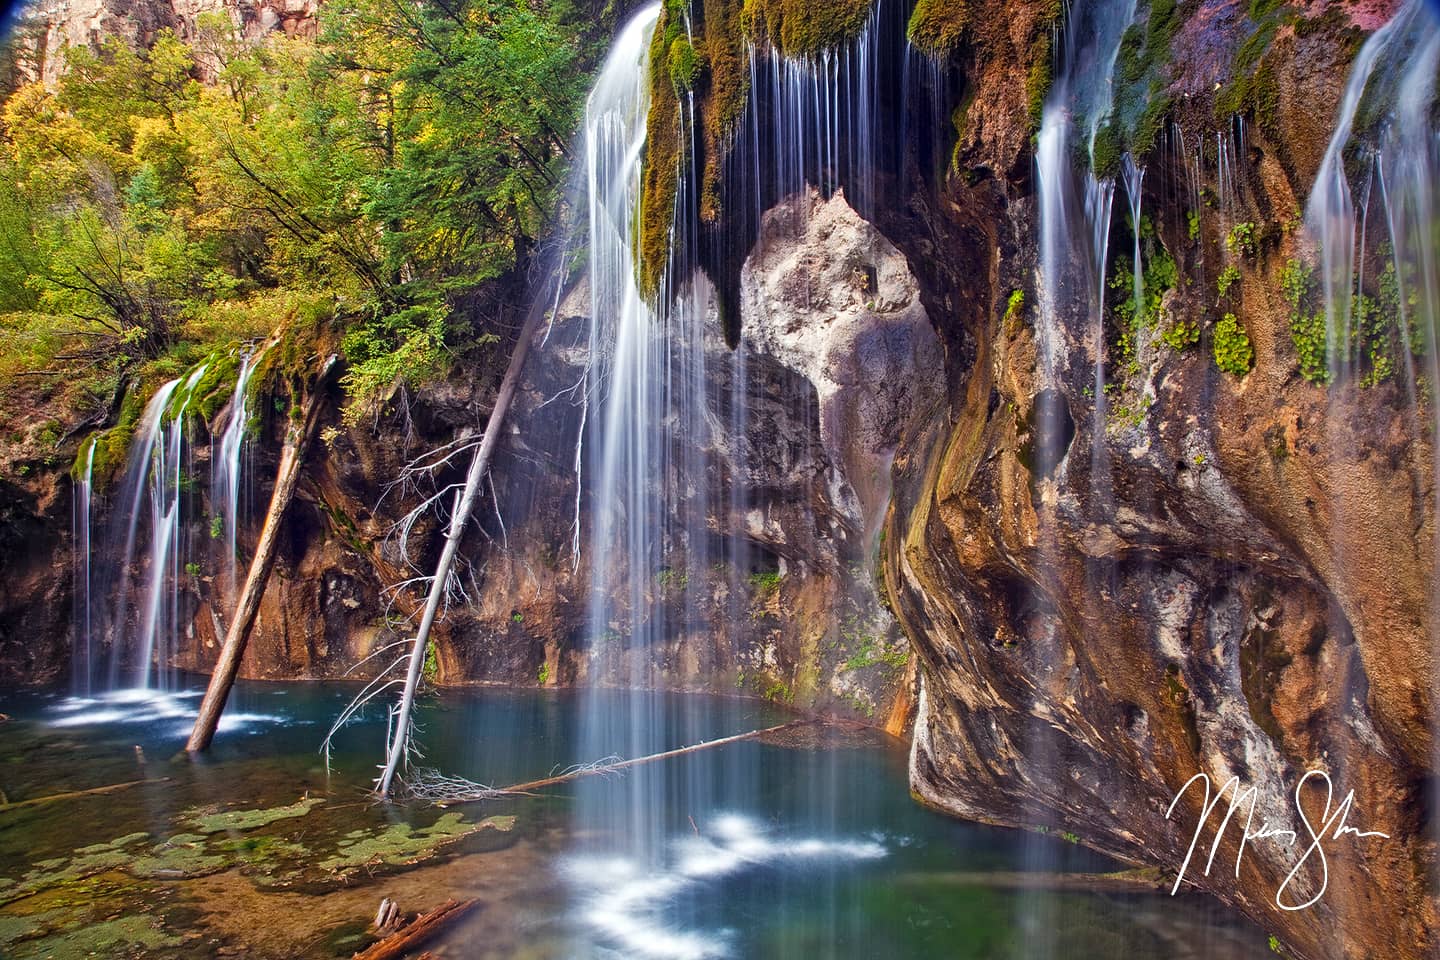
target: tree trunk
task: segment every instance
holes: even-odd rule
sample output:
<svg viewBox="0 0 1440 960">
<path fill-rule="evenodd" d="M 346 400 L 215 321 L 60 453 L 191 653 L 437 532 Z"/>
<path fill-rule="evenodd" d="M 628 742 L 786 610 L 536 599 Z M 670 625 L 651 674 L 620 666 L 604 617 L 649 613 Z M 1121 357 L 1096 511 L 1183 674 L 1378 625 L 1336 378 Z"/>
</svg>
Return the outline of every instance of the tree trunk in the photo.
<svg viewBox="0 0 1440 960">
<path fill-rule="evenodd" d="M 211 743 L 240 665 L 254 620 L 277 552 L 281 522 L 292 499 L 308 446 L 313 436 L 330 374 L 338 359 L 333 354 L 327 360 L 316 379 L 299 422 L 292 420 L 288 425 L 274 489 L 260 538 L 232 619 L 186 748 L 192 754 L 206 750 Z"/>
<path fill-rule="evenodd" d="M 520 333 L 487 423 L 481 442 L 472 460 L 463 490 L 450 522 L 443 551 L 437 565 L 417 634 L 413 642 L 406 681 L 387 753 L 386 765 L 377 785 L 377 794 L 383 798 L 389 796 L 398 767 L 405 753 L 417 687 L 422 673 L 430 634 L 443 597 L 450 570 L 459 547 L 466 522 L 472 510 L 498 440 L 506 413 L 516 391 L 533 336 L 545 312 L 537 305 L 532 308 Z"/>
</svg>

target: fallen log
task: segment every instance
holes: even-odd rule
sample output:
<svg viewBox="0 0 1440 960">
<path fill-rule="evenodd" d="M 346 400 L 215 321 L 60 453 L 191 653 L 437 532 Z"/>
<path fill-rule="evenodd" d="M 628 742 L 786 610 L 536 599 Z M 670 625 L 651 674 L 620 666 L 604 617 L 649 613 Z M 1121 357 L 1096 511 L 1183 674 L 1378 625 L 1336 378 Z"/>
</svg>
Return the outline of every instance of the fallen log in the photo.
<svg viewBox="0 0 1440 960">
<path fill-rule="evenodd" d="M 588 776 L 609 774 L 623 769 L 769 735 L 803 726 L 821 723 L 820 718 L 807 718 L 752 731 L 632 759 L 579 767 L 559 774 L 498 789 L 485 789 L 469 795 L 463 794 L 446 798 L 436 804 L 442 807 L 491 799 L 503 794 L 523 794 Z"/>
<path fill-rule="evenodd" d="M 399 960 L 480 904 L 478 898 L 462 901 L 450 900 L 426 914 L 422 914 L 395 933 L 381 940 L 362 951 L 353 955 L 353 960 Z"/>
<path fill-rule="evenodd" d="M 68 792 L 9 803 L 0 803 L 0 813 L 38 805 L 90 796 L 109 794 L 140 785 L 168 782 L 171 778 L 161 777 L 162 778 L 141 779 L 113 784 L 82 790 Z"/>
</svg>

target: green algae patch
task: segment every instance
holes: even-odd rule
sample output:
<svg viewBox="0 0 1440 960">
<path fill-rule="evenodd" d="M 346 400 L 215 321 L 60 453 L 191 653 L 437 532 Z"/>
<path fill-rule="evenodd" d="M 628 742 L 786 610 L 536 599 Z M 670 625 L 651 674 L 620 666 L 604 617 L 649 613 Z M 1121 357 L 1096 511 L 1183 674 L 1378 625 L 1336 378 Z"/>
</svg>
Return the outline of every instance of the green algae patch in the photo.
<svg viewBox="0 0 1440 960">
<path fill-rule="evenodd" d="M 226 856 L 206 853 L 205 838 L 192 834 L 180 834 L 152 847 L 148 854 L 137 857 L 128 867 L 130 873 L 139 879 L 180 879 L 202 876 L 219 871 L 229 865 Z"/>
<path fill-rule="evenodd" d="M 34 863 L 22 877 L 0 880 L 0 905 L 31 896 L 44 890 L 73 883 L 97 874 L 126 867 L 134 858 L 134 853 L 127 849 L 149 838 L 145 832 L 125 836 L 109 843 L 92 845 L 77 849 L 72 857 L 53 858 Z"/>
<path fill-rule="evenodd" d="M 460 813 L 446 813 L 430 826 L 417 828 L 405 823 L 393 824 L 382 830 L 359 837 L 349 837 L 341 842 L 335 854 L 319 863 L 318 868 L 333 873 L 345 873 L 378 866 L 405 866 L 430 858 L 445 846 L 482 831 L 491 830 L 509 833 L 514 828 L 514 816 L 493 816 L 477 823 L 468 823 Z"/>
<path fill-rule="evenodd" d="M 49 936 L 15 945 L 13 955 L 16 960 L 33 957 L 114 956 L 181 946 L 182 938 L 165 932 L 155 919 L 144 915 L 132 915 L 90 924 Z"/>
<path fill-rule="evenodd" d="M 218 813 L 204 814 L 194 811 L 187 812 L 187 821 L 202 834 L 218 833 L 223 831 L 242 832 L 256 829 L 278 821 L 306 816 L 316 805 L 324 802 L 319 798 L 307 798 L 286 806 L 230 811 Z"/>
</svg>

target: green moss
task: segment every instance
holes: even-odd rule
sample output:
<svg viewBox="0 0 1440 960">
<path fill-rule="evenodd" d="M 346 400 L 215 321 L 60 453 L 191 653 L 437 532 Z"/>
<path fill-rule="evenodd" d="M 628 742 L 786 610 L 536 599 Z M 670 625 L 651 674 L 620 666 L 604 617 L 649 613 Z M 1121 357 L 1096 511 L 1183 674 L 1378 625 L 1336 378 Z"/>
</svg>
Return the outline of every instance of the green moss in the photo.
<svg viewBox="0 0 1440 960">
<path fill-rule="evenodd" d="M 967 3 L 962 0 L 918 0 L 915 6 L 908 24 L 907 31 L 910 41 L 917 49 L 934 56 L 944 55 L 952 51 L 962 40 L 970 19 L 970 11 Z"/>
<path fill-rule="evenodd" d="M 144 952 L 180 946 L 184 941 L 178 936 L 167 933 L 153 917 L 136 914 L 92 923 L 24 944 L 27 952 L 16 956 L 51 957 L 91 957 L 96 956 L 117 957 L 139 955 Z"/>
<path fill-rule="evenodd" d="M 106 843 L 96 844 L 76 849 L 70 857 L 59 857 L 35 862 L 25 874 L 18 878 L 10 878 L 8 882 L 0 881 L 0 905 L 29 896 L 41 891 L 70 884 L 96 874 L 119 869 L 130 863 L 134 856 L 130 849 L 149 838 L 147 833 L 133 833 Z"/>
<path fill-rule="evenodd" d="M 1115 144 L 1108 146 L 1106 155 L 1096 158 L 1096 170 L 1110 170 L 1121 154 L 1127 151 L 1138 158 L 1150 152 L 1155 146 L 1172 106 L 1168 91 L 1174 70 L 1172 41 L 1183 20 L 1176 0 L 1152 0 L 1147 4 L 1142 2 L 1135 20 L 1122 37 L 1116 60 L 1114 115 L 1106 121 L 1114 125 Z"/>
<path fill-rule="evenodd" d="M 137 384 L 132 384 L 123 395 L 115 425 L 93 437 L 94 453 L 92 474 L 96 488 L 102 488 L 117 477 L 125 463 L 134 432 L 143 414 L 147 399 L 140 391 Z"/>
<path fill-rule="evenodd" d="M 1253 362 L 1253 349 L 1248 335 L 1233 313 L 1227 313 L 1216 323 L 1212 336 L 1212 348 L 1215 361 L 1220 370 L 1242 377 L 1250 368 Z"/>
<path fill-rule="evenodd" d="M 1042 31 L 1032 47 L 1030 65 L 1027 75 L 1025 88 L 1028 116 L 1032 132 L 1039 130 L 1042 121 L 1045 102 L 1053 82 L 1053 58 L 1051 38 L 1048 31 Z"/>
<path fill-rule="evenodd" d="M 692 90 L 703 66 L 702 62 L 695 49 L 686 37 L 682 36 L 677 38 L 671 43 L 667 60 L 667 67 L 670 79 L 678 93 Z"/>
<path fill-rule="evenodd" d="M 154 846 L 148 854 L 137 857 L 128 866 L 129 872 L 140 879 L 172 879 L 201 876 L 223 869 L 228 863 L 226 856 L 207 853 L 205 849 L 205 837 L 192 834 L 180 834 Z"/>
<path fill-rule="evenodd" d="M 678 29 L 678 21 L 667 4 L 658 23 L 650 48 L 650 81 L 651 103 L 647 121 L 646 155 L 640 212 L 637 274 L 641 291 L 648 299 L 656 297 L 669 257 L 669 238 L 674 220 L 681 161 L 681 137 L 679 107 L 675 83 L 668 77 L 667 32 Z"/>
<path fill-rule="evenodd" d="M 1091 149 L 1090 161 L 1092 170 L 1097 178 L 1113 177 L 1119 173 L 1122 154 L 1126 150 L 1118 128 L 1112 117 L 1098 127 Z"/>
</svg>

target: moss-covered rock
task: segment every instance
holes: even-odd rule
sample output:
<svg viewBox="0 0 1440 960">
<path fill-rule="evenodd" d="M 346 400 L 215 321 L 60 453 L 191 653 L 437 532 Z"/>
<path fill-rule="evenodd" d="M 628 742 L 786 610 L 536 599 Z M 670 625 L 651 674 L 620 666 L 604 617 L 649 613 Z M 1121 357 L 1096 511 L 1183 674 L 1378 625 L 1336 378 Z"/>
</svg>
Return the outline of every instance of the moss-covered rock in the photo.
<svg viewBox="0 0 1440 960">
<path fill-rule="evenodd" d="M 969 4 L 963 0 L 918 0 L 912 12 L 907 31 L 911 43 L 918 49 L 932 55 L 943 55 L 952 51 L 962 40 L 969 22 L 970 12 Z"/>
<path fill-rule="evenodd" d="M 767 41 L 775 50 L 788 57 L 802 57 L 813 56 L 828 48 L 836 47 L 858 35 L 864 27 L 872 5 L 871 0 L 744 0 L 742 20 L 746 34 L 756 42 Z M 939 0 L 937 7 L 943 5 L 944 0 Z"/>
</svg>

